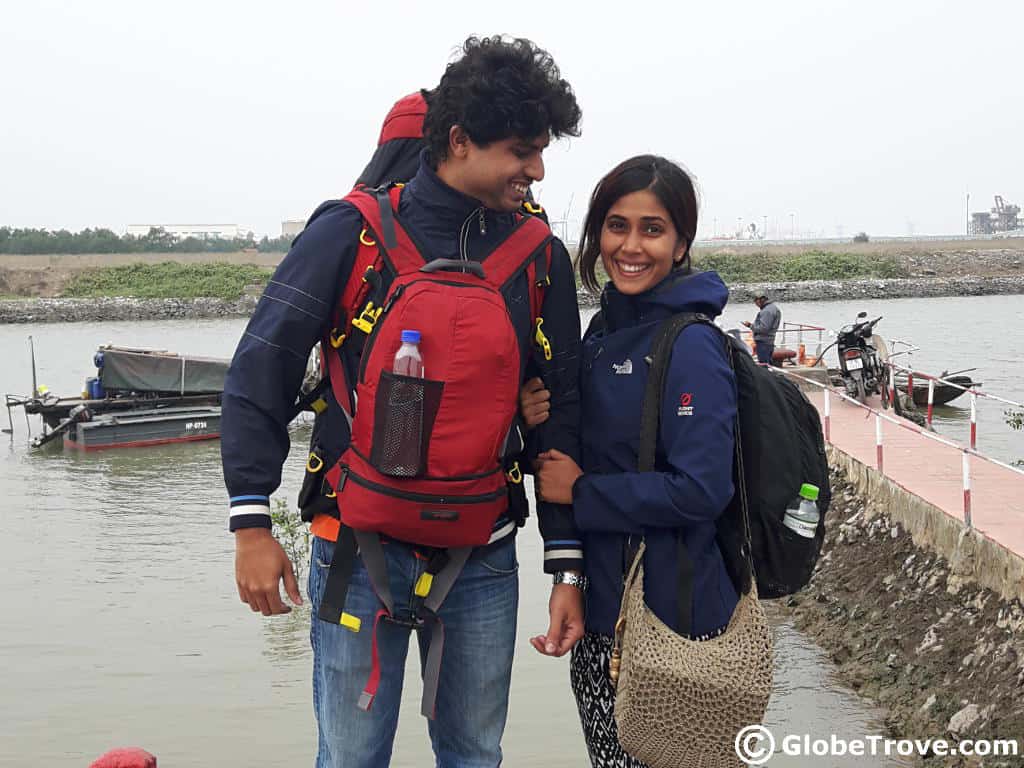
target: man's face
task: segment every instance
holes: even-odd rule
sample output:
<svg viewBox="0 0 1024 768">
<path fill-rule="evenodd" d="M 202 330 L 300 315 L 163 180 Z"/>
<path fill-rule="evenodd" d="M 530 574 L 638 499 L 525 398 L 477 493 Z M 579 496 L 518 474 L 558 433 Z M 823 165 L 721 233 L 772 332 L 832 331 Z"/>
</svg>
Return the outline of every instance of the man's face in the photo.
<svg viewBox="0 0 1024 768">
<path fill-rule="evenodd" d="M 548 134 L 531 139 L 513 137 L 493 142 L 485 146 L 477 145 L 465 136 L 463 144 L 457 144 L 450 149 L 450 158 L 456 171 L 457 187 L 464 193 L 479 200 L 486 208 L 499 211 L 515 211 L 522 205 L 531 184 L 544 178 L 543 152 L 551 141 Z"/>
<path fill-rule="evenodd" d="M 756 305 L 759 309 L 762 309 L 766 303 L 766 299 L 762 298 L 758 298 L 754 300 Z"/>
</svg>

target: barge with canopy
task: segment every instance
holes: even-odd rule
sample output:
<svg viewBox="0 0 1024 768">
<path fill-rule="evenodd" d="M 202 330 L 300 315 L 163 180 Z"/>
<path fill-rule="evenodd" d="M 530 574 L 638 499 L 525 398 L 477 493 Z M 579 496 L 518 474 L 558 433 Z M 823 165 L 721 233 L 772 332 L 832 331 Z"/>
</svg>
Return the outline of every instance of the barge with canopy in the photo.
<svg viewBox="0 0 1024 768">
<path fill-rule="evenodd" d="M 21 406 L 28 415 L 40 415 L 44 425 L 43 434 L 32 439 L 32 446 L 39 447 L 61 439 L 66 447 L 84 450 L 145 446 L 220 438 L 221 397 L 230 360 L 177 354 L 170 351 L 107 345 L 99 348 L 92 359 L 98 374 L 87 378 L 81 397 L 56 397 L 36 384 L 33 351 L 33 394 L 29 397 L 6 397 L 11 432 L 14 430 L 10 409 Z"/>
</svg>

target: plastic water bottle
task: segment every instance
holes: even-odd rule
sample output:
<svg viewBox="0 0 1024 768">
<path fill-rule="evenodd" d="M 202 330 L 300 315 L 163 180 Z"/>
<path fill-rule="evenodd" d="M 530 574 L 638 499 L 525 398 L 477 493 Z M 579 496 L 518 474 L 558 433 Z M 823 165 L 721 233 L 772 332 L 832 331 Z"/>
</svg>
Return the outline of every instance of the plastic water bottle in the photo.
<svg viewBox="0 0 1024 768">
<path fill-rule="evenodd" d="M 421 337 L 419 330 L 404 329 L 401 334 L 402 343 L 394 358 L 392 373 L 411 377 L 424 378 L 424 364 L 419 348 Z"/>
<path fill-rule="evenodd" d="M 783 519 L 783 524 L 799 535 L 808 538 L 815 537 L 820 517 L 820 513 L 816 502 L 819 495 L 819 487 L 806 483 L 801 486 L 798 497 L 788 506 Z"/>
</svg>

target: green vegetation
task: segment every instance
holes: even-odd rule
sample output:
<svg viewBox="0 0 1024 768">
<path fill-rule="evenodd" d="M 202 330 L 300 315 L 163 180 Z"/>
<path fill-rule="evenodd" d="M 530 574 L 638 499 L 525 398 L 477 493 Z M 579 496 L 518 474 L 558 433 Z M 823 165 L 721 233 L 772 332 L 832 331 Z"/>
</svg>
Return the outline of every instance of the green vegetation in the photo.
<svg viewBox="0 0 1024 768">
<path fill-rule="evenodd" d="M 1024 429 L 1024 410 L 1011 410 L 1004 411 L 1004 415 L 1007 425 L 1016 430 L 1020 430 Z M 1020 459 L 1012 462 L 1014 465 L 1024 467 L 1024 459 Z"/>
<path fill-rule="evenodd" d="M 145 236 L 119 235 L 108 229 L 85 229 L 75 234 L 66 230 L 51 231 L 43 229 L 16 229 L 8 227 L 0 227 L 0 254 L 39 254 L 164 253 L 223 253 L 254 249 L 261 252 L 287 252 L 291 239 L 283 237 L 272 239 L 264 237 L 257 242 L 251 232 L 247 238 L 222 239 L 216 238 L 203 239 L 191 237 L 180 239 L 158 227 L 152 228 Z"/>
<path fill-rule="evenodd" d="M 814 280 L 839 280 L 863 278 L 895 278 L 908 277 L 909 273 L 893 257 L 874 254 L 857 254 L 811 251 L 794 255 L 774 255 L 763 252 L 728 253 L 695 249 L 693 257 L 693 268 L 702 271 L 716 270 L 727 284 L 771 282 L 796 282 Z M 599 261 L 596 270 L 598 282 L 602 284 L 608 279 Z"/>
<path fill-rule="evenodd" d="M 297 581 L 302 584 L 309 561 L 311 535 L 309 529 L 301 520 L 298 514 L 291 511 L 286 501 L 275 497 L 271 517 L 273 529 L 272 533 L 281 545 L 285 553 L 292 562 Z"/>
<path fill-rule="evenodd" d="M 693 259 L 695 268 L 702 270 L 716 270 L 727 283 L 778 282 L 794 282 L 814 280 L 838 280 L 862 278 L 894 278 L 907 277 L 908 273 L 893 257 L 870 254 L 856 254 L 812 251 L 796 255 L 771 255 L 763 252 L 749 253 L 733 253 L 707 252 L 696 250 Z"/>
<path fill-rule="evenodd" d="M 221 263 L 187 264 L 164 262 L 157 264 L 137 264 L 89 269 L 72 278 L 63 292 L 62 296 L 80 298 L 113 297 L 155 298 L 187 298 L 210 297 L 230 300 L 239 298 L 249 284 L 263 286 L 271 274 L 271 269 L 252 265 L 238 265 Z"/>
</svg>

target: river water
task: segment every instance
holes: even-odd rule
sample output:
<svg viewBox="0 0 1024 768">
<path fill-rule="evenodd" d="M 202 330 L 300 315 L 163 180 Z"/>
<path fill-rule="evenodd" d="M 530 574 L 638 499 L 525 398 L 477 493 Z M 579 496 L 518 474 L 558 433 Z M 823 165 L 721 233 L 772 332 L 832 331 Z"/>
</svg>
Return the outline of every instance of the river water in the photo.
<svg viewBox="0 0 1024 768">
<path fill-rule="evenodd" d="M 0 443 L 0 557 L 7 583 L 0 637 L 0 766 L 78 766 L 115 745 L 136 744 L 155 752 L 162 766 L 199 765 L 277 766 L 311 764 L 315 741 L 309 677 L 308 612 L 269 619 L 254 615 L 239 602 L 233 582 L 233 541 L 225 531 L 226 497 L 221 480 L 218 442 L 81 454 L 56 450 L 29 452 L 25 420 L 18 419 L 13 437 Z M 583 766 L 586 758 L 568 682 L 567 661 L 537 656 L 525 639 L 546 629 L 547 578 L 542 575 L 540 539 L 532 519 L 519 541 L 521 591 L 519 637 L 505 749 L 508 766 Z M 104 343 L 168 348 L 199 355 L 230 356 L 244 326 L 242 319 L 226 320 L 0 326 L 0 392 L 24 393 L 31 389 L 26 336 L 35 337 L 39 380 L 60 394 L 79 392 L 97 346 Z M 872 302 L 867 311 L 886 315 L 886 325 L 925 346 L 940 342 L 945 349 L 919 353 L 920 365 L 956 368 L 981 363 L 986 386 L 1014 397 L 1013 371 L 1024 351 L 1019 335 L 998 333 L 1023 321 L 1020 298 L 993 298 Z M 837 683 L 825 655 L 784 621 L 776 620 L 777 654 L 776 687 L 767 720 L 774 732 L 849 737 L 884 733 L 879 712 Z M 418 714 L 419 681 L 412 652 L 393 766 L 429 765 L 425 723 Z M 782 307 L 788 319 L 834 326 L 855 314 L 860 305 L 796 304 Z M 297 425 L 280 498 L 293 500 L 301 477 L 308 426 Z M 770 765 L 822 765 L 820 759 L 779 756 Z M 989 438 L 983 409 L 982 446 L 997 445 L 995 428 Z M 734 307 L 725 317 L 730 324 L 753 314 Z M 999 451 L 1024 455 L 1010 435 Z M 895 758 L 877 758 L 871 765 L 904 765 Z M 951 427 L 959 428 L 961 416 L 953 414 Z"/>
</svg>

